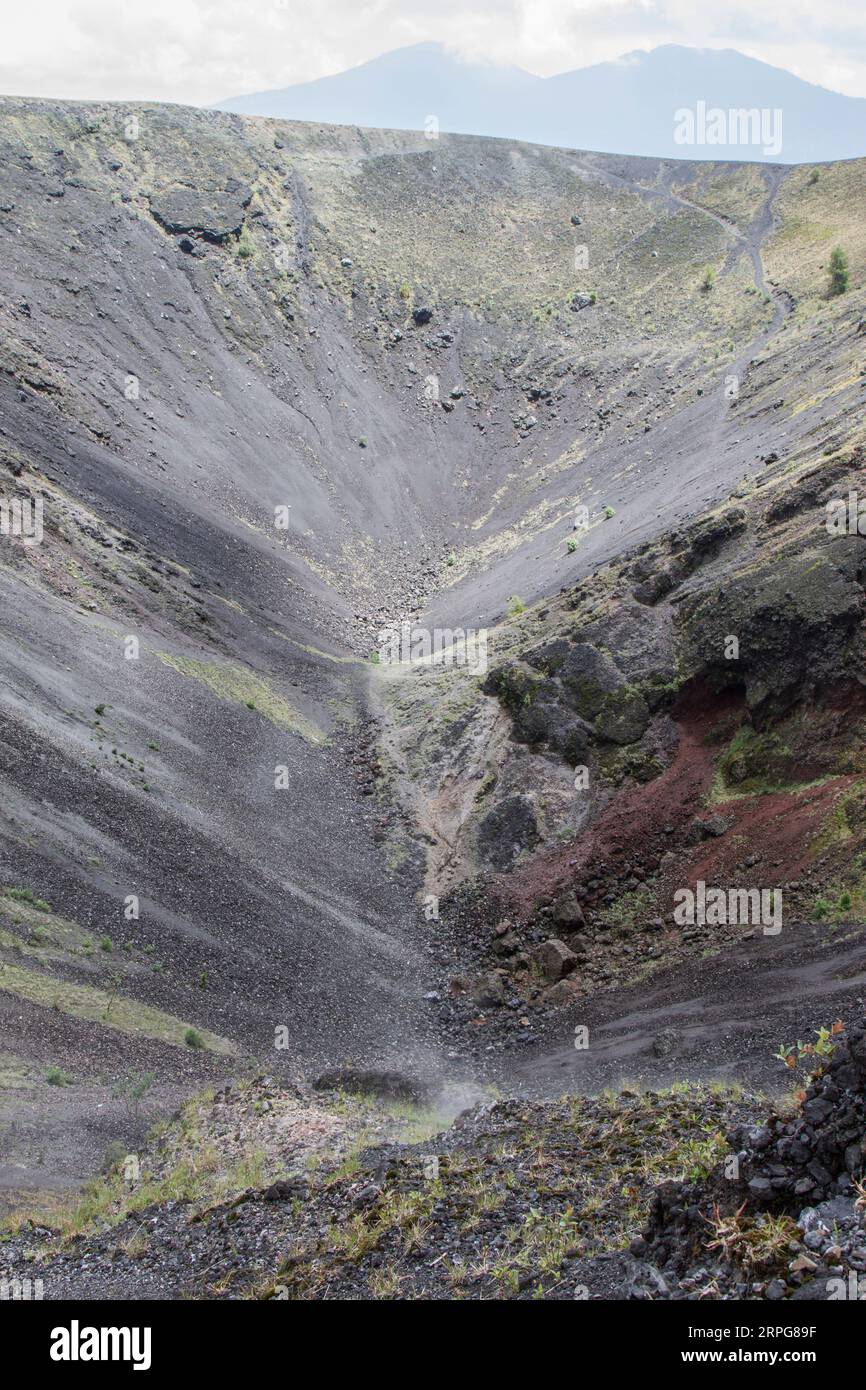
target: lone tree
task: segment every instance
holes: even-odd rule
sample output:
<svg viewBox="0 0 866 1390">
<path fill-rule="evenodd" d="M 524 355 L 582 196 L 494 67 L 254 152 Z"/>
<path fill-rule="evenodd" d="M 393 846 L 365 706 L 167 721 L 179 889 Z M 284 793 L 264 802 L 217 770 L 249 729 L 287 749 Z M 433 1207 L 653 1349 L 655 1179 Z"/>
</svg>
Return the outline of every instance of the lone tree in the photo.
<svg viewBox="0 0 866 1390">
<path fill-rule="evenodd" d="M 836 296 L 846 292 L 849 285 L 848 255 L 839 247 L 835 247 L 832 252 L 830 258 L 830 296 Z"/>
</svg>

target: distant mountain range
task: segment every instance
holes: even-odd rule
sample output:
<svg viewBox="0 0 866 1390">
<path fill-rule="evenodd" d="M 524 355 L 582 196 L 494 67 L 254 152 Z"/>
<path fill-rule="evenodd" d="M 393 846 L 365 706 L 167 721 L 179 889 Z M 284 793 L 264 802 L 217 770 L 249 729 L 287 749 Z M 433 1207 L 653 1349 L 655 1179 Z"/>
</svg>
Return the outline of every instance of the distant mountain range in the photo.
<svg viewBox="0 0 866 1390">
<path fill-rule="evenodd" d="M 337 75 L 218 102 L 215 109 L 246 114 L 369 127 L 424 130 L 435 117 L 439 130 L 526 140 L 551 145 L 626 154 L 671 158 L 754 160 L 784 163 L 826 161 L 866 155 L 866 100 L 835 93 L 733 50 L 706 50 L 667 45 L 543 79 L 517 68 L 462 62 L 439 43 L 423 43 L 399 49 Z"/>
</svg>

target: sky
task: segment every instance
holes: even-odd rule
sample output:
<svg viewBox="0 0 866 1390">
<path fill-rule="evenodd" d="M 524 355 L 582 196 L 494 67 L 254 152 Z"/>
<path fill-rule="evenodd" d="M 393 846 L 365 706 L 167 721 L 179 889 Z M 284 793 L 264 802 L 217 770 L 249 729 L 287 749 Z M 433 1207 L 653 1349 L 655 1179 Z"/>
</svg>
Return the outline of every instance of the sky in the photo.
<svg viewBox="0 0 866 1390">
<path fill-rule="evenodd" d="M 721 5 L 709 0 L 30 0 L 5 2 L 0 49 L 0 94 L 103 100 L 151 100 L 203 105 L 232 96 L 328 76 L 405 45 L 432 39 L 446 44 L 460 57 L 522 67 L 543 77 L 668 42 L 707 48 L 731 48 L 786 69 L 804 79 L 852 96 L 866 97 L 866 22 L 862 0 L 727 0 Z"/>
</svg>

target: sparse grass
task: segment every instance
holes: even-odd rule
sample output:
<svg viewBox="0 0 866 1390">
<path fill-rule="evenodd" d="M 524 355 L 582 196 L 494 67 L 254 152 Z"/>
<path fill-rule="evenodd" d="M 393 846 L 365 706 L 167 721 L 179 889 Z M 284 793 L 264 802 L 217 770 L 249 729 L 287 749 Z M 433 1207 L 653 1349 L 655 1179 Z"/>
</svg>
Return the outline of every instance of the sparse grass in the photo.
<svg viewBox="0 0 866 1390">
<path fill-rule="evenodd" d="M 0 888 L 0 894 L 15 902 L 32 906 L 38 911 L 46 913 L 52 913 L 52 907 L 43 899 L 36 896 L 31 889 L 11 887 Z"/>
<path fill-rule="evenodd" d="M 710 1237 L 706 1242 L 706 1249 L 740 1266 L 750 1275 L 766 1275 L 787 1262 L 789 1244 L 799 1238 L 798 1228 L 790 1217 L 783 1215 L 762 1214 L 755 1217 L 745 1216 L 745 1204 L 734 1213 L 722 1215 L 717 1206 L 709 1222 Z"/>
<path fill-rule="evenodd" d="M 383 1288 L 388 1291 L 402 1275 L 401 1297 L 429 1296 L 414 1272 L 413 1251 L 435 1249 L 435 1221 L 460 1232 L 467 1245 L 443 1262 L 442 1275 L 447 1289 L 474 1297 L 541 1296 L 560 1282 L 564 1260 L 621 1247 L 645 1220 L 654 1186 L 663 1179 L 699 1179 L 707 1175 L 728 1150 L 723 1137 L 730 1106 L 740 1103 L 741 1092 L 719 1085 L 709 1088 L 684 1083 L 663 1093 L 640 1094 L 635 1087 L 607 1099 L 565 1098 L 551 1115 L 540 1116 L 482 1150 L 454 1148 L 441 1155 L 438 1179 L 424 1182 L 418 1152 L 394 1161 L 378 1197 L 364 1211 L 351 1210 L 319 1239 L 314 1221 L 308 1246 L 303 1241 L 274 1282 L 289 1287 L 291 1297 L 315 1298 L 349 1266 L 362 1275 L 375 1253 L 375 1273 L 384 1272 Z M 496 1214 L 516 1199 L 524 1204 L 521 1214 L 509 1224 L 497 1221 Z M 344 1179 L 329 1182 L 335 1200 Z M 495 1246 L 489 1242 L 492 1229 L 500 1235 Z"/>
<path fill-rule="evenodd" d="M 189 1025 L 167 1013 L 133 999 L 93 987 L 73 983 L 9 962 L 0 965 L 0 987 L 43 1007 L 56 1009 L 71 1016 L 96 1022 L 132 1035 L 146 1036 L 177 1045 L 184 1045 Z M 204 1048 L 225 1055 L 233 1054 L 235 1048 L 228 1040 L 208 1032 L 200 1034 Z"/>
<path fill-rule="evenodd" d="M 615 902 L 605 909 L 602 915 L 604 922 L 611 927 L 620 928 L 632 928 L 650 915 L 653 904 L 653 896 L 651 890 L 645 888 L 624 893 Z"/>
<path fill-rule="evenodd" d="M 291 706 L 288 701 L 274 691 L 267 680 L 242 667 L 225 664 L 204 662 L 173 654 L 160 652 L 155 653 L 164 664 L 185 677 L 202 683 L 220 699 L 256 710 L 266 719 L 276 726 L 298 734 L 310 742 L 320 744 L 325 741 L 325 736 L 309 719 Z"/>
<path fill-rule="evenodd" d="M 845 884 L 838 881 L 826 883 L 821 891 L 812 902 L 811 913 L 814 918 L 834 926 L 846 922 L 862 922 L 866 917 L 866 853 L 853 854 L 847 867 Z"/>
</svg>

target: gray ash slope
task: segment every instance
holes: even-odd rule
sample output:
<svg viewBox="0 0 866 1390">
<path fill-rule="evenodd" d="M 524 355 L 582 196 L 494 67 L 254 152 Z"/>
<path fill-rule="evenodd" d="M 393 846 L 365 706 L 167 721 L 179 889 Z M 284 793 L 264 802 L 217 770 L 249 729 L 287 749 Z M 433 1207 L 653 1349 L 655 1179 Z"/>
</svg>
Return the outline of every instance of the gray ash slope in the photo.
<svg viewBox="0 0 866 1390">
<path fill-rule="evenodd" d="M 24 1184 L 79 1177 L 119 1119 L 109 1085 L 152 1047 L 167 1101 L 253 1054 L 279 1069 L 374 1059 L 436 1068 L 438 1053 L 422 997 L 431 984 L 415 863 L 385 862 L 380 838 L 392 811 L 372 796 L 377 754 L 365 735 L 370 647 L 383 620 L 426 609 L 432 622 L 487 622 L 500 618 L 511 593 L 538 599 L 721 497 L 761 465 L 761 452 L 829 433 L 851 405 L 855 382 L 798 414 L 777 411 L 778 381 L 796 369 L 818 377 L 835 347 L 839 321 L 817 312 L 795 322 L 791 295 L 761 271 L 765 245 L 808 191 L 803 171 L 663 164 L 475 139 L 296 125 L 177 108 L 57 104 L 8 98 L 0 101 L 1 450 L 4 494 L 44 498 L 43 544 L 2 544 L 2 884 L 45 901 L 43 930 L 27 901 L 3 900 L 5 1051 L 22 1070 L 25 1101 L 8 1124 L 6 1161 Z M 39 1162 L 47 1120 L 40 1072 L 51 1060 L 93 1083 L 104 1107 L 73 1154 Z M 860 166 L 828 172 L 819 197 L 839 208 L 863 184 Z M 213 1034 L 226 1048 L 183 1049 L 163 1017 Z M 575 503 L 588 506 L 594 525 L 576 555 L 566 547 Z M 749 409 L 733 417 L 724 382 L 739 377 Z M 285 1056 L 272 1050 L 277 1025 L 292 1040 Z M 274 530 L 274 508 L 289 508 L 289 531 Z M 124 1026 L 112 1024 L 113 996 L 124 999 Z M 140 897 L 140 918 L 124 915 L 128 895 Z M 139 640 L 139 658 L 125 659 L 127 637 Z"/>
</svg>

